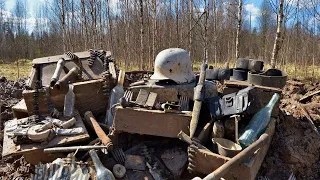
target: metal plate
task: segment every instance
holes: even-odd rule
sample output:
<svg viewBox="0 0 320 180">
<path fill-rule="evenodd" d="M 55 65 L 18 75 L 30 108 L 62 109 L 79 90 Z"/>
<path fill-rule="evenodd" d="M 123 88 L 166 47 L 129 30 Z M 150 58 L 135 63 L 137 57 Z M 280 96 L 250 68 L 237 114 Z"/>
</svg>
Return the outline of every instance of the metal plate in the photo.
<svg viewBox="0 0 320 180">
<path fill-rule="evenodd" d="M 140 88 L 139 93 L 136 99 L 135 103 L 139 105 L 144 106 L 146 104 L 149 94 L 149 92 L 143 89 L 141 89 Z"/>
</svg>

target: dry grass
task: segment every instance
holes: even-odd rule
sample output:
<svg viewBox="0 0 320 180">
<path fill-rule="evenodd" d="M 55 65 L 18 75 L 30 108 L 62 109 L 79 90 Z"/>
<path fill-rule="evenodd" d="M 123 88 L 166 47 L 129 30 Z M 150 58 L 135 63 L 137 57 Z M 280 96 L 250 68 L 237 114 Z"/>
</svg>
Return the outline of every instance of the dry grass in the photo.
<svg viewBox="0 0 320 180">
<path fill-rule="evenodd" d="M 1 62 L 0 60 L 0 76 L 5 76 L 7 79 L 12 80 L 16 80 L 18 77 L 18 69 L 17 62 L 19 62 L 19 77 L 24 77 L 28 76 L 30 71 L 32 67 L 32 61 L 30 60 L 20 59 L 20 60 L 13 62 L 9 63 Z M 312 80 L 312 78 L 315 80 L 320 80 L 320 66 L 315 66 L 314 69 L 310 66 L 304 67 L 306 66 L 296 66 L 296 69 L 294 65 L 295 64 L 289 64 L 284 67 L 278 67 L 285 71 L 288 75 L 289 78 L 294 78 L 302 80 Z M 201 62 L 196 62 L 194 63 L 193 64 L 193 69 L 196 73 L 200 71 Z M 217 63 L 216 67 L 213 63 L 208 65 L 213 65 L 214 67 L 222 68 L 226 65 L 223 63 Z M 138 70 L 139 70 L 139 66 L 136 66 L 132 67 L 127 67 L 127 71 Z M 233 67 L 235 63 L 230 61 L 230 65 L 231 69 Z M 124 65 L 120 63 L 120 69 L 124 69 Z M 269 65 L 265 65 L 264 69 L 267 69 L 271 67 Z M 152 70 L 154 69 L 149 69 Z"/>
<path fill-rule="evenodd" d="M 20 77 L 27 77 L 29 74 L 31 70 L 32 66 L 32 62 L 31 60 L 21 59 L 14 62 L 8 63 L 4 62 L 0 62 L 0 77 L 3 76 L 4 76 L 9 80 L 15 80 Z"/>
</svg>

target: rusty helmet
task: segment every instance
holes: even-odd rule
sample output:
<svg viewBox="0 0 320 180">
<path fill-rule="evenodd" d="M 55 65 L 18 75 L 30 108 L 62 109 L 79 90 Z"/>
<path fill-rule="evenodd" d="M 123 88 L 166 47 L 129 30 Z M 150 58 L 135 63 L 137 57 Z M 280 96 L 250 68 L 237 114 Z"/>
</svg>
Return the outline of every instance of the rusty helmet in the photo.
<svg viewBox="0 0 320 180">
<path fill-rule="evenodd" d="M 193 82 L 195 79 L 194 72 L 193 74 L 192 68 L 191 59 L 188 52 L 186 50 L 179 48 L 170 48 L 162 51 L 158 54 L 155 60 L 154 70 L 154 74 L 152 75 L 150 79 L 157 80 L 164 80 L 169 79 L 174 81 L 178 84 L 183 84 Z"/>
</svg>

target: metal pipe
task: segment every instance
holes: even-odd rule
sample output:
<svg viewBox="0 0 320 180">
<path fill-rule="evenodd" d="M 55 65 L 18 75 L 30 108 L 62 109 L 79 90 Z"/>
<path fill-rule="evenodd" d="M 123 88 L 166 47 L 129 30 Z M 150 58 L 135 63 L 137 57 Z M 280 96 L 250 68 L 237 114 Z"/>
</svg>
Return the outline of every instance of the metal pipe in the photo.
<svg viewBox="0 0 320 180">
<path fill-rule="evenodd" d="M 57 81 L 55 85 L 56 88 L 59 89 L 62 87 L 60 86 L 64 86 L 68 84 L 68 83 L 71 79 L 79 74 L 80 70 L 78 67 L 73 67 L 62 79 Z"/>
<path fill-rule="evenodd" d="M 64 58 L 60 58 L 57 63 L 57 65 L 53 75 L 51 79 L 50 86 L 51 87 L 53 87 L 59 79 L 63 66 L 64 68 L 65 62 Z"/>
<path fill-rule="evenodd" d="M 108 146 L 72 146 L 70 147 L 60 147 L 48 148 L 44 149 L 44 153 L 56 153 L 65 152 L 82 151 L 88 151 L 92 149 L 102 149 L 106 148 L 107 150 Z"/>
</svg>

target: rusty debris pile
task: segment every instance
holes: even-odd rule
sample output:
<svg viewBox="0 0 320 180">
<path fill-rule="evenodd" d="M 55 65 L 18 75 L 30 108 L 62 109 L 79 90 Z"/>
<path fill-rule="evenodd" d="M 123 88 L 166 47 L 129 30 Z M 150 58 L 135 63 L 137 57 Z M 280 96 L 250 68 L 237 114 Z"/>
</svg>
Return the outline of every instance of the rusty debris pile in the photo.
<svg viewBox="0 0 320 180">
<path fill-rule="evenodd" d="M 203 62 L 200 73 L 193 73 L 189 52 L 178 48 L 171 48 L 162 51 L 156 56 L 154 71 L 126 71 L 118 67 L 110 52 L 102 50 L 91 50 L 77 53 L 67 52 L 62 55 L 33 59 L 33 67 L 28 80 L 22 79 L 16 82 L 8 81 L 4 78 L 0 79 L 1 110 L 3 143 L 2 150 L 2 163 L 0 167 L 0 175 L 8 179 L 23 178 L 38 180 L 47 179 L 156 179 L 275 179 L 319 179 L 320 167 L 319 159 L 320 147 L 319 124 L 320 124 L 319 97 L 320 92 L 319 84 L 310 85 L 287 79 L 287 74 L 277 69 L 263 70 L 263 61 L 242 58 L 238 59 L 234 69 L 216 69 Z"/>
</svg>

